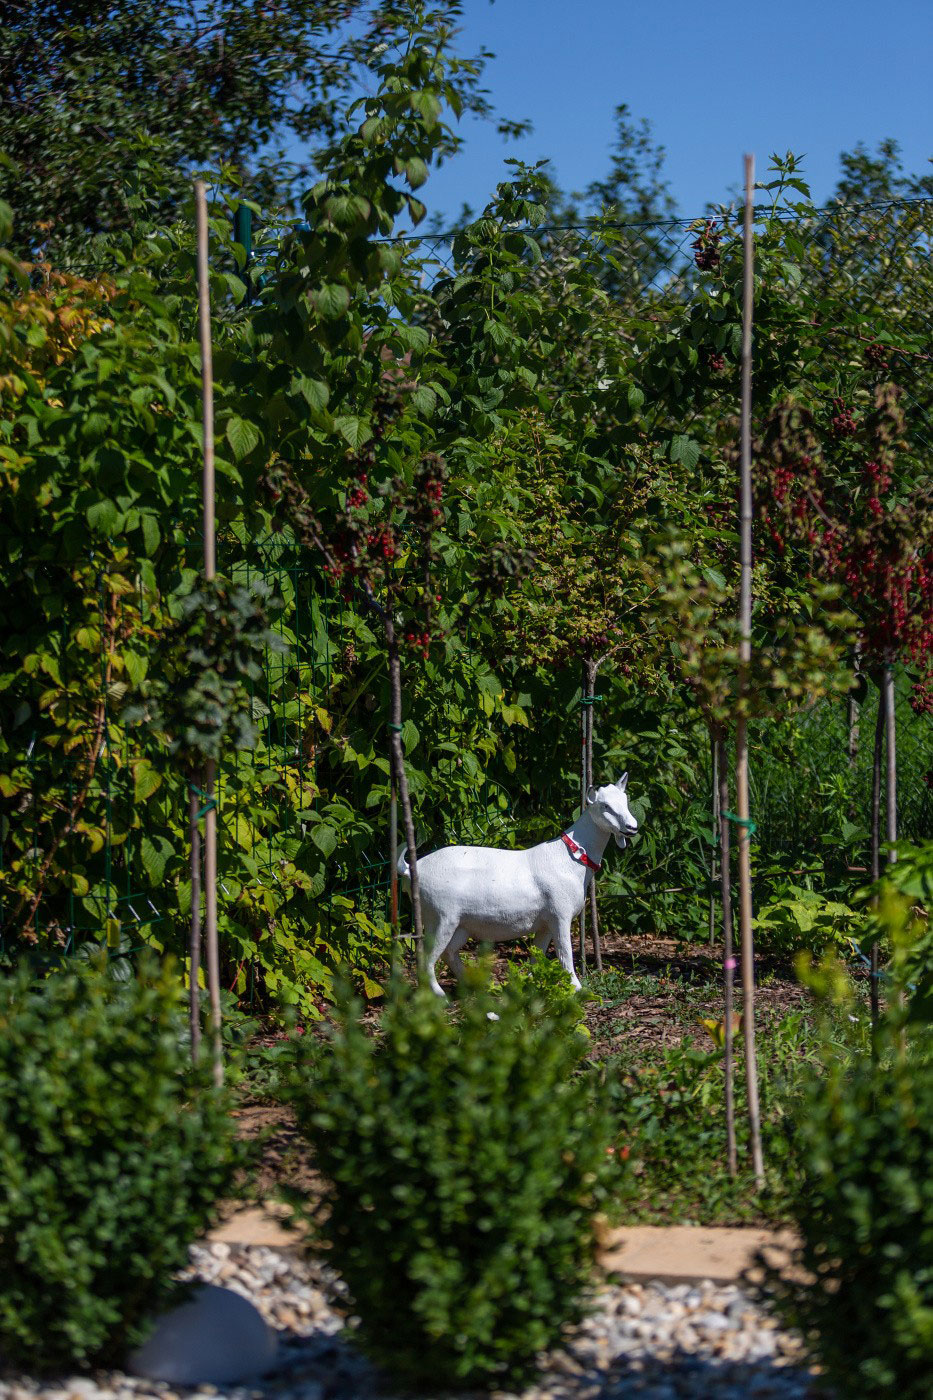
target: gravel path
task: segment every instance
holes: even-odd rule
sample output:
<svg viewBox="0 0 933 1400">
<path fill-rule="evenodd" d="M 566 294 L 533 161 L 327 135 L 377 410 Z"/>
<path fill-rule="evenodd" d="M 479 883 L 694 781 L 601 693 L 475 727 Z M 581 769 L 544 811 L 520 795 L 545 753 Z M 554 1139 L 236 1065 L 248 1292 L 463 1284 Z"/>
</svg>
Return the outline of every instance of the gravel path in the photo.
<svg viewBox="0 0 933 1400">
<path fill-rule="evenodd" d="M 598 1293 L 594 1314 L 568 1336 L 565 1350 L 547 1355 L 539 1381 L 518 1396 L 498 1390 L 493 1400 L 607 1400 L 637 1395 L 650 1400 L 766 1400 L 802 1400 L 819 1395 L 814 1376 L 801 1364 L 799 1344 L 735 1286 L 650 1284 L 607 1285 Z M 234 1400 L 387 1400 L 392 1391 L 341 1335 L 346 1325 L 345 1289 L 323 1264 L 263 1247 L 216 1243 L 192 1249 L 192 1276 L 234 1289 L 249 1298 L 282 1333 L 278 1369 L 258 1387 L 204 1387 L 182 1393 L 169 1386 L 111 1373 L 41 1384 L 27 1378 L 0 1378 L 0 1400 L 181 1400 L 185 1397 L 221 1395 Z"/>
</svg>

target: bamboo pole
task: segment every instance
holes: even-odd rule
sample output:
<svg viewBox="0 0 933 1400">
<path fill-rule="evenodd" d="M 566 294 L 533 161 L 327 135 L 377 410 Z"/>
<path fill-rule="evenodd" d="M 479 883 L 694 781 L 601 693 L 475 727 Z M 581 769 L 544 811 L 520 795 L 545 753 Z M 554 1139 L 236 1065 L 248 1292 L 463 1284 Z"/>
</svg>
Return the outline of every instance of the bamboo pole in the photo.
<svg viewBox="0 0 933 1400">
<path fill-rule="evenodd" d="M 586 775 L 585 780 L 587 791 L 593 783 L 593 750 L 595 691 L 596 677 L 598 662 L 588 659 L 585 664 L 587 704 L 584 704 L 586 728 L 585 734 L 586 754 Z M 595 874 L 590 880 L 589 899 L 593 948 L 596 970 L 600 974 L 603 969 L 597 902 Z"/>
<path fill-rule="evenodd" d="M 208 213 L 204 181 L 196 180 L 194 184 L 197 224 L 198 296 L 202 379 L 203 465 L 202 480 L 204 576 L 206 582 L 212 582 L 216 573 L 213 379 L 208 264 Z M 223 1081 L 219 957 L 217 929 L 217 830 L 215 796 L 216 764 L 210 760 L 206 766 L 204 789 L 206 805 L 204 847 L 205 938 L 206 966 L 211 1015 L 212 1058 L 214 1081 L 219 1086 Z"/>
<path fill-rule="evenodd" d="M 873 746 L 871 811 L 870 835 L 871 839 L 870 862 L 872 884 L 880 880 L 880 819 L 882 754 L 885 723 L 885 703 L 883 691 L 883 678 L 879 677 L 878 703 Z M 879 946 L 876 940 L 870 947 L 870 1010 L 873 1041 L 875 1045 L 880 1019 L 880 969 Z"/>
<path fill-rule="evenodd" d="M 189 940 L 189 1015 L 192 1058 L 195 1063 L 199 1057 L 201 1037 L 199 988 L 201 955 L 201 894 L 199 804 L 197 793 L 191 789 L 189 793 L 189 819 L 191 898 Z"/>
<path fill-rule="evenodd" d="M 716 769 L 718 786 L 717 812 L 720 838 L 720 871 L 723 931 L 724 1021 L 724 1093 L 727 1135 L 727 1157 L 729 1174 L 734 1177 L 737 1173 L 737 1155 L 734 1100 L 734 1050 L 733 1001 L 735 960 L 733 946 L 733 925 L 731 883 L 731 832 L 727 814 L 730 802 L 725 733 L 720 727 L 715 736 Z"/>
<path fill-rule="evenodd" d="M 886 840 L 889 845 L 887 856 L 888 865 L 897 861 L 896 851 L 892 848 L 897 839 L 897 785 L 895 696 L 893 666 L 890 662 L 885 665 L 883 679 L 883 696 L 885 723 L 886 781 Z"/>
<path fill-rule="evenodd" d="M 715 942 L 717 905 L 716 896 L 717 864 L 717 850 L 721 848 L 719 785 L 719 748 L 716 728 L 710 728 L 711 781 L 711 808 L 713 839 L 710 861 L 710 877 L 708 907 L 708 940 L 711 946 Z"/>
<path fill-rule="evenodd" d="M 740 537 L 739 673 L 739 712 L 736 727 L 736 797 L 738 825 L 739 902 L 746 1082 L 752 1163 L 757 1187 L 765 1185 L 761 1139 L 754 1010 L 754 947 L 753 943 L 748 766 L 748 743 L 746 705 L 751 654 L 752 585 L 752 497 L 751 474 L 752 340 L 754 276 L 753 210 L 754 156 L 744 156 L 745 189 L 741 396 Z"/>
<path fill-rule="evenodd" d="M 581 786 L 580 807 L 581 817 L 586 810 L 587 776 L 587 730 L 585 698 L 587 691 L 585 663 L 582 668 L 581 681 Z M 586 953 L 586 919 L 587 901 L 585 895 L 579 918 L 579 958 L 581 973 L 585 974 L 587 966 Z"/>
</svg>

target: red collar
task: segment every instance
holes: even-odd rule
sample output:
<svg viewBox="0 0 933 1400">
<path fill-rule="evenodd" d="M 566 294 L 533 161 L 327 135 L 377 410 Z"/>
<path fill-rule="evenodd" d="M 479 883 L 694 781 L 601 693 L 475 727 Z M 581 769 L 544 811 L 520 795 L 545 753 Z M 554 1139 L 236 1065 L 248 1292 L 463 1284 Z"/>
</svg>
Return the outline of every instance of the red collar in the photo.
<svg viewBox="0 0 933 1400">
<path fill-rule="evenodd" d="M 585 849 L 573 840 L 568 833 L 562 833 L 561 839 L 569 849 L 574 860 L 595 872 L 599 872 L 601 868 L 601 864 L 594 862 L 588 855 Z"/>
</svg>

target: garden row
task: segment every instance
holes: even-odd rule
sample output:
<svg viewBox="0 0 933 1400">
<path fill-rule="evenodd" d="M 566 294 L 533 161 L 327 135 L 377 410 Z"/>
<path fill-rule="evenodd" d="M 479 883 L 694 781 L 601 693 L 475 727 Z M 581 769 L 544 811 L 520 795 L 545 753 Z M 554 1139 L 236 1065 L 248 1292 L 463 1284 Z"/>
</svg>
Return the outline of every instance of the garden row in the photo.
<svg viewBox="0 0 933 1400">
<path fill-rule="evenodd" d="M 565 825 L 578 798 L 581 681 L 591 693 L 597 770 L 629 769 L 644 834 L 609 870 L 600 896 L 611 919 L 642 930 L 703 937 L 714 858 L 710 740 L 731 744 L 738 707 L 734 456 L 742 253 L 733 210 L 699 225 L 593 216 L 582 228 L 554 229 L 555 193 L 539 170 L 516 168 L 482 215 L 444 241 L 397 233 L 423 216 L 417 190 L 449 141 L 458 78 L 444 39 L 416 28 L 404 56 L 389 48 L 376 63 L 379 91 L 342 123 L 295 223 L 256 203 L 252 263 L 230 227 L 244 200 L 215 196 L 211 224 L 220 579 L 199 586 L 201 392 L 190 210 L 166 222 L 142 214 L 130 230 L 88 246 L 93 275 L 4 257 L 1 571 L 11 630 L 0 679 L 3 957 L 48 964 L 86 941 L 180 950 L 192 900 L 187 818 L 211 762 L 219 764 L 220 928 L 225 986 L 259 1007 L 290 1000 L 311 1016 L 339 964 L 351 965 L 363 990 L 381 985 L 390 941 L 385 885 L 393 782 L 424 846 L 457 839 L 533 842 Z M 899 735 L 899 835 L 930 835 L 928 680 L 933 579 L 926 459 L 931 390 L 927 359 L 929 203 L 921 200 L 813 208 L 792 157 L 777 166 L 758 213 L 755 382 L 756 532 L 754 671 L 748 682 L 760 903 L 848 905 L 873 863 L 873 729 L 886 676 L 895 681 Z M 816 912 L 835 938 L 850 916 L 822 905 Z"/>
<path fill-rule="evenodd" d="M 291 1208 L 311 1226 L 308 1244 L 342 1280 L 356 1323 L 351 1340 L 392 1378 L 418 1388 L 512 1383 L 533 1373 L 536 1361 L 585 1312 L 593 1280 L 594 1232 L 599 1216 L 626 1220 L 640 1192 L 669 1187 L 686 1123 L 707 1111 L 695 1084 L 699 1057 L 664 1055 L 638 1079 L 622 1078 L 617 1060 L 590 1061 L 581 1000 L 543 958 L 515 967 L 499 987 L 474 969 L 453 1013 L 427 990 L 393 978 L 378 1026 L 365 1025 L 348 988 L 340 993 L 327 1038 L 293 1033 L 277 1056 L 273 1092 L 296 1118 L 315 1172 L 314 1186 L 290 1191 Z M 180 990 L 171 970 L 148 961 L 130 981 L 115 980 L 106 967 L 73 963 L 39 986 L 26 972 L 4 982 L 0 1000 L 0 1360 L 7 1374 L 58 1375 L 76 1367 L 120 1367 L 163 1311 L 186 1294 L 176 1277 L 223 1202 L 250 1189 L 251 1156 L 236 1138 L 230 1098 L 189 1062 Z M 927 1395 L 933 1365 L 927 1316 L 933 1303 L 928 1267 L 933 1211 L 928 1165 L 933 1119 L 933 1064 L 925 1015 L 912 986 L 892 987 L 891 1011 L 871 1053 L 843 973 L 828 966 L 809 980 L 822 1009 L 803 1062 L 791 1055 L 769 1125 L 768 1152 L 781 1136 L 780 1209 L 801 1231 L 795 1271 L 769 1274 L 763 1291 L 844 1396 Z M 679 1133 L 652 1140 L 658 1126 L 680 1115 Z M 653 1162 L 648 1183 L 634 1179 L 637 1160 Z"/>
</svg>

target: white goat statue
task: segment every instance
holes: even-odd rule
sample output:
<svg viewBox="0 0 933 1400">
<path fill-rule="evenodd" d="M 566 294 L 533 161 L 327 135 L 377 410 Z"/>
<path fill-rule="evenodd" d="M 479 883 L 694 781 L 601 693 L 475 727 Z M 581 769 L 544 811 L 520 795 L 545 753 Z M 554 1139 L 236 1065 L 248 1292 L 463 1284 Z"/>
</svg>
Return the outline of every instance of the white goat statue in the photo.
<svg viewBox="0 0 933 1400">
<path fill-rule="evenodd" d="M 630 811 L 626 794 L 627 772 L 614 784 L 587 790 L 584 811 L 560 837 L 523 850 L 460 846 L 446 847 L 417 859 L 427 966 L 431 989 L 443 997 L 434 967 L 442 955 L 458 978 L 464 970 L 458 953 L 470 936 L 490 943 L 534 934 L 537 947 L 543 951 L 554 939 L 559 960 L 577 989 L 581 986 L 574 969 L 571 936 L 571 922 L 580 912 L 611 835 L 621 848 L 638 827 Z M 409 868 L 404 850 L 398 860 L 399 875 L 410 885 Z"/>
</svg>

